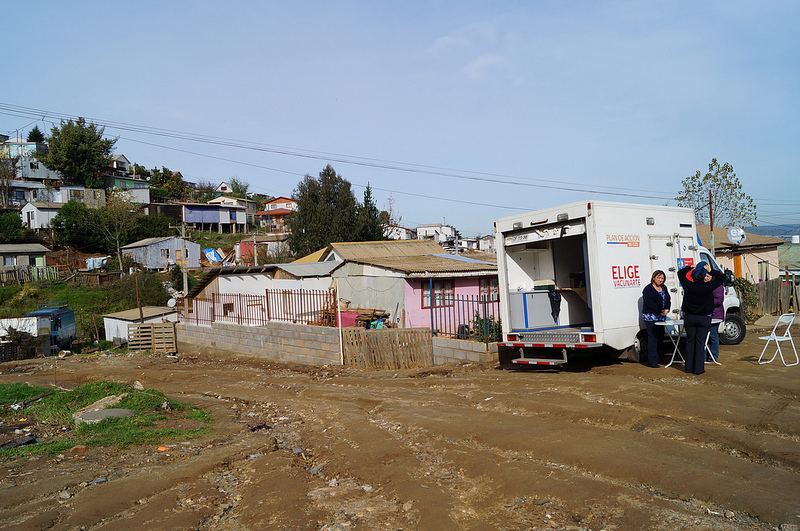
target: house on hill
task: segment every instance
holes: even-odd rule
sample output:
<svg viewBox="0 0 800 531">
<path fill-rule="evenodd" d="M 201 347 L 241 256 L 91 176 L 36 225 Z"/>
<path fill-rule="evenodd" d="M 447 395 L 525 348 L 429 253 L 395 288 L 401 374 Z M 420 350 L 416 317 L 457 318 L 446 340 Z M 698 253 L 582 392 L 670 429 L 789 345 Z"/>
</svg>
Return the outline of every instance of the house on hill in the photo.
<svg viewBox="0 0 800 531">
<path fill-rule="evenodd" d="M 285 197 L 277 197 L 265 203 L 264 210 L 255 214 L 255 218 L 257 226 L 265 229 L 271 233 L 284 233 L 289 232 L 287 221 L 287 217 L 291 214 L 297 211 L 297 204 L 295 200 Z"/>
<path fill-rule="evenodd" d="M 727 239 L 727 229 L 714 227 L 714 239 L 715 243 L 714 258 L 720 265 L 732 270 L 737 278 L 745 278 L 755 283 L 777 278 L 779 274 L 780 261 L 778 249 L 786 243 L 784 240 L 750 233 L 746 233 L 746 239 L 741 245 L 735 245 Z M 697 232 L 699 240 L 705 247 L 710 248 L 710 227 L 706 225 L 697 225 Z"/>
<path fill-rule="evenodd" d="M 292 290 L 305 289 L 326 290 L 336 287 L 339 298 L 345 300 L 351 309 L 374 309 L 388 315 L 393 325 L 401 327 L 430 327 L 434 318 L 433 308 L 452 308 L 455 297 L 470 297 L 488 302 L 499 301 L 496 264 L 448 254 L 432 240 L 399 240 L 393 241 L 333 243 L 324 249 L 289 264 L 273 264 L 255 267 L 220 268 L 208 275 L 189 293 L 189 297 L 208 299 L 215 295 L 263 295 L 266 290 L 277 289 Z"/>
<path fill-rule="evenodd" d="M 146 269 L 155 270 L 162 270 L 172 265 L 180 265 L 183 260 L 187 268 L 200 268 L 200 245 L 187 240 L 184 242 L 180 237 L 158 237 L 156 238 L 147 238 L 121 247 L 122 256 L 130 256 L 134 262 Z M 186 251 L 185 258 L 183 254 L 184 244 Z"/>
</svg>

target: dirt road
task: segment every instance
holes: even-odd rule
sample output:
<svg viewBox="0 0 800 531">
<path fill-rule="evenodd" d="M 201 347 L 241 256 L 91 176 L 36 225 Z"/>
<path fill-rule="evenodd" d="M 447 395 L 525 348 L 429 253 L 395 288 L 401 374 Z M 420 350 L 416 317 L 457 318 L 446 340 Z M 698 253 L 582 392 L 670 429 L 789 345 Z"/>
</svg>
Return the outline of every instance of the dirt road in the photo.
<svg viewBox="0 0 800 531">
<path fill-rule="evenodd" d="M 685 375 L 682 366 L 654 369 L 608 357 L 576 359 L 562 370 L 517 371 L 471 365 L 412 371 L 363 372 L 341 368 L 282 367 L 238 359 L 218 359 L 183 352 L 178 361 L 163 357 L 118 355 L 58 360 L 57 383 L 68 388 L 90 380 L 136 381 L 211 411 L 216 418 L 212 434 L 159 451 L 155 448 L 101 449 L 3 464 L 0 474 L 0 526 L 4 529 L 357 529 L 426 530 L 619 529 L 688 530 L 797 529 L 800 516 L 800 367 L 755 364 L 762 346 L 752 329 L 743 345 L 722 348 L 722 366 L 710 366 L 702 376 Z M 3 364 L 0 383 L 24 382 L 48 386 L 54 378 L 54 359 Z"/>
</svg>

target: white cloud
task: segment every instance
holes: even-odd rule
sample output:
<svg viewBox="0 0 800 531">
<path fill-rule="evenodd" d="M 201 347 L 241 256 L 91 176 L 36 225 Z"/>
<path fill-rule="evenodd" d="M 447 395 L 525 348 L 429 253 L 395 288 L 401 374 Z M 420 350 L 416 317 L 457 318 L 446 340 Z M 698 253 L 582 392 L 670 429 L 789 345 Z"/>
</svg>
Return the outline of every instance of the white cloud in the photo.
<svg viewBox="0 0 800 531">
<path fill-rule="evenodd" d="M 507 71 L 511 69 L 511 64 L 504 56 L 496 54 L 484 53 L 479 56 L 468 64 L 463 68 L 464 72 L 470 79 L 477 80 L 485 78 L 491 71 Z"/>
</svg>

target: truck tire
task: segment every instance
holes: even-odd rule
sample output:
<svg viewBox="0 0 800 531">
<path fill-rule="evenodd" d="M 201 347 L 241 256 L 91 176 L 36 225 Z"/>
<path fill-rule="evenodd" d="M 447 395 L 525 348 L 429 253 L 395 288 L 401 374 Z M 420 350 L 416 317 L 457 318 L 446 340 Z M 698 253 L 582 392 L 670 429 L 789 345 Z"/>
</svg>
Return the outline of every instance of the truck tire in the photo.
<svg viewBox="0 0 800 531">
<path fill-rule="evenodd" d="M 727 345 L 735 345 L 741 343 L 746 334 L 746 326 L 742 317 L 736 314 L 726 315 L 726 317 L 719 335 L 720 343 Z"/>
<path fill-rule="evenodd" d="M 648 339 L 646 330 L 640 330 L 635 337 L 634 342 L 630 349 L 628 351 L 628 360 L 632 362 L 639 362 L 647 357 L 647 349 Z"/>
</svg>

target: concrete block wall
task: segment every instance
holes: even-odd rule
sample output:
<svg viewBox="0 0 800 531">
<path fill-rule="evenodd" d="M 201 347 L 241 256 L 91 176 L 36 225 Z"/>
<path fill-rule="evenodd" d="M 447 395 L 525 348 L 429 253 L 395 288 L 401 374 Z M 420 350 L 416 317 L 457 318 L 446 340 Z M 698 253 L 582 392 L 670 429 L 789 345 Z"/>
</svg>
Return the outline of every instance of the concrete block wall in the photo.
<svg viewBox="0 0 800 531">
<path fill-rule="evenodd" d="M 197 351 L 214 355 L 242 356 L 310 365 L 341 365 L 339 334 L 336 328 L 277 322 L 271 322 L 264 326 L 246 326 L 224 323 L 213 323 L 211 327 L 193 325 L 182 323 L 176 324 L 176 330 L 179 353 Z"/>
<path fill-rule="evenodd" d="M 487 344 L 475 341 L 454 339 L 441 337 L 433 337 L 433 357 L 435 365 L 441 365 L 451 363 L 459 363 L 468 362 L 494 364 L 499 363 L 497 343 L 491 343 Z"/>
</svg>

